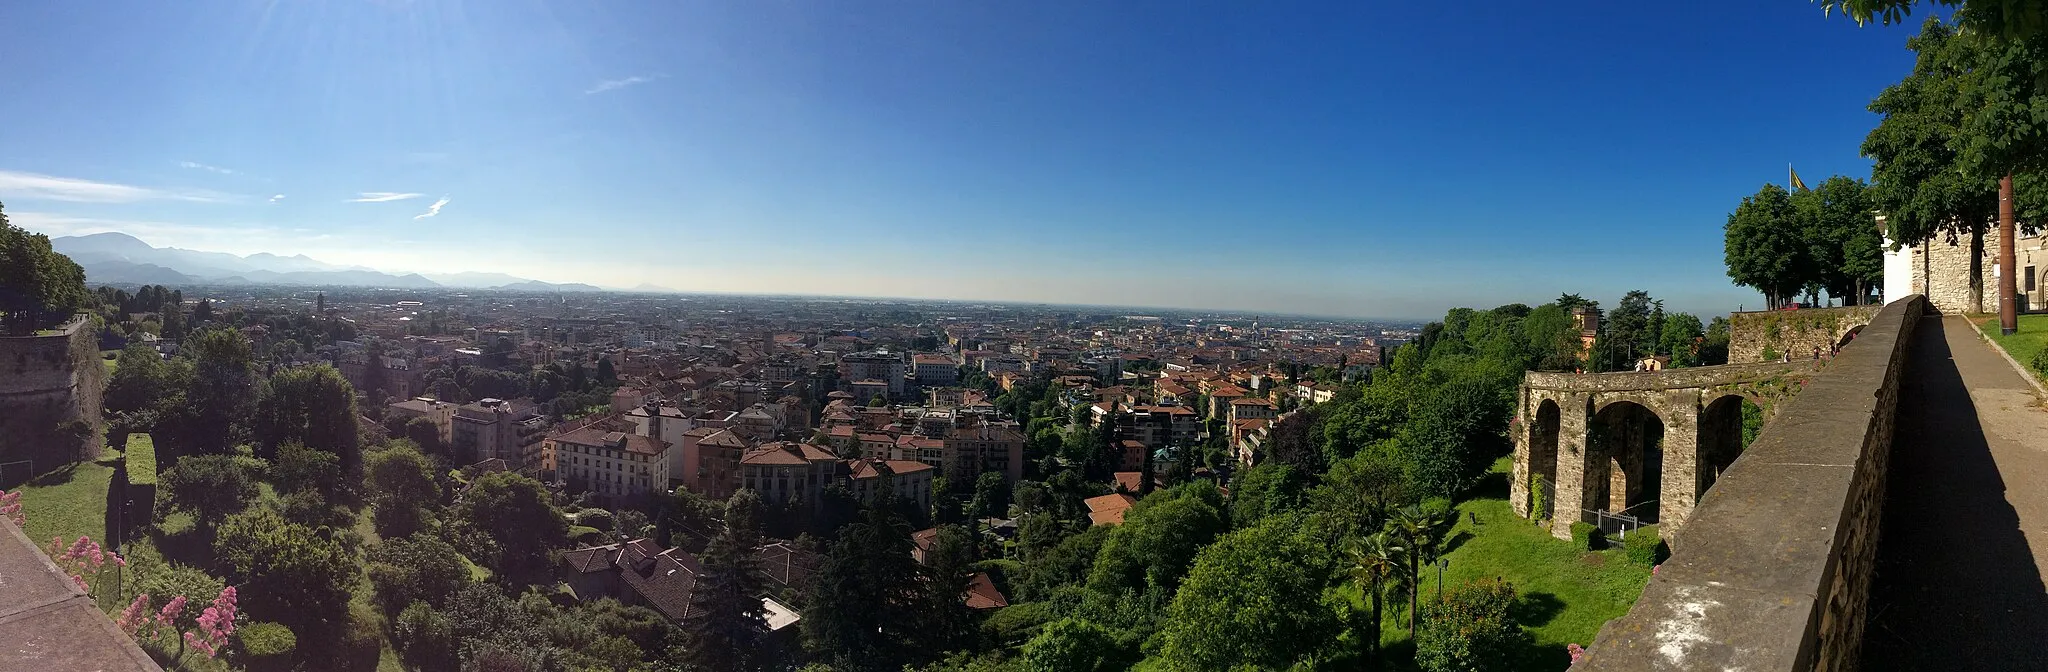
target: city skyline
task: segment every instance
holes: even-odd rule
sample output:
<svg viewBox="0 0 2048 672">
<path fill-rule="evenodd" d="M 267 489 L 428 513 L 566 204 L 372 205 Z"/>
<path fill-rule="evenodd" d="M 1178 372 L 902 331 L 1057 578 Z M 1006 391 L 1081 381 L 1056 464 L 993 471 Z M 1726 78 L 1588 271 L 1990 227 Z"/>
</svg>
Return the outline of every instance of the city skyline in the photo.
<svg viewBox="0 0 2048 672">
<path fill-rule="evenodd" d="M 1911 62 L 1906 26 L 1862 28 L 1819 20 L 1805 3 L 1759 2 L 1713 17 L 1660 6 L 1620 15 L 1568 8 L 1545 15 L 1446 16 L 1428 8 L 1032 7 L 698 5 L 636 9 L 420 2 L 307 5 L 228 3 L 0 9 L 0 70 L 17 89 L 1 103 L 0 197 L 16 225 L 55 236 L 119 230 L 161 247 L 291 255 L 396 272 L 499 272 L 540 280 L 631 287 L 645 282 L 687 291 L 1144 305 L 1384 318 L 1432 317 L 1450 306 L 1543 301 L 1571 291 L 1609 304 L 1629 289 L 1647 289 L 1674 309 L 1711 315 L 1762 302 L 1722 273 L 1720 225 L 1739 199 L 1795 162 L 1809 182 L 1833 173 L 1867 176 L 1868 162 L 1847 152 L 1876 121 L 1863 105 Z M 105 43 L 93 58 L 57 59 L 58 44 Z"/>
</svg>

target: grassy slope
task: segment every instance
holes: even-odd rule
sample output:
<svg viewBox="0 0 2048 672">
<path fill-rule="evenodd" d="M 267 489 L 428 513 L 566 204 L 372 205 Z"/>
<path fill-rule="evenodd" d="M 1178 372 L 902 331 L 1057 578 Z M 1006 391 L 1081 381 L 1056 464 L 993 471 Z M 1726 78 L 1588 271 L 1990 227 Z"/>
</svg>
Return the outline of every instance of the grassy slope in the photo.
<svg viewBox="0 0 2048 672">
<path fill-rule="evenodd" d="M 1521 594 L 1518 619 L 1532 632 L 1535 646 L 1518 662 L 1517 670 L 1564 670 L 1569 664 L 1566 643 L 1590 644 L 1604 622 L 1625 614 L 1639 596 L 1650 575 L 1649 568 L 1629 563 L 1619 549 L 1590 552 L 1578 551 L 1569 541 L 1556 539 L 1545 530 L 1514 514 L 1506 499 L 1505 485 L 1512 458 L 1503 458 L 1495 463 L 1486 484 L 1473 497 L 1457 506 L 1458 520 L 1446 540 L 1450 549 L 1442 580 L 1446 589 L 1477 579 L 1499 577 L 1513 584 Z M 1413 651 L 1408 637 L 1405 593 L 1399 598 L 1390 595 L 1384 607 L 1382 647 L 1390 658 L 1406 665 Z M 1421 601 L 1432 601 L 1437 591 L 1436 571 L 1425 567 Z M 1356 604 L 1364 605 L 1355 586 L 1346 586 L 1341 593 Z"/>
<path fill-rule="evenodd" d="M 119 452 L 106 452 L 95 462 L 83 462 L 49 471 L 30 481 L 22 490 L 21 502 L 26 520 L 25 533 L 39 544 L 47 544 L 52 537 L 61 537 L 68 543 L 83 535 L 98 541 L 106 538 L 106 515 L 108 491 L 116 470 L 122 458 Z"/>
<path fill-rule="evenodd" d="M 1976 316 L 1971 319 L 1985 335 L 1995 342 L 2023 367 L 2029 366 L 2034 355 L 2048 347 L 2048 314 L 2019 315 L 2018 322 L 2019 332 L 2012 335 L 2001 335 L 1997 315 Z M 2039 378 L 2040 372 L 2033 372 Z"/>
</svg>

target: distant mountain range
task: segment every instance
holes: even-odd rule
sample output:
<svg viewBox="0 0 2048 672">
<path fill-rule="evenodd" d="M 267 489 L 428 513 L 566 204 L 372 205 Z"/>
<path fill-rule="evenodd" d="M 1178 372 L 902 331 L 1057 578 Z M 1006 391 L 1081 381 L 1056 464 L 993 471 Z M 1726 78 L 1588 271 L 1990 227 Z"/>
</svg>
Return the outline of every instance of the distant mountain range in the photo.
<svg viewBox="0 0 2048 672">
<path fill-rule="evenodd" d="M 109 232 L 78 236 L 52 238 L 53 249 L 70 257 L 85 270 L 89 284 L 220 285 L 269 284 L 277 285 L 354 286 L 407 289 L 452 288 L 498 289 L 520 291 L 598 292 L 611 290 L 581 283 L 550 283 L 498 273 L 394 274 L 358 266 L 345 267 L 322 262 L 303 255 L 286 257 L 262 252 L 245 256 L 226 253 L 154 247 L 128 234 Z M 629 291 L 672 291 L 644 285 Z"/>
</svg>

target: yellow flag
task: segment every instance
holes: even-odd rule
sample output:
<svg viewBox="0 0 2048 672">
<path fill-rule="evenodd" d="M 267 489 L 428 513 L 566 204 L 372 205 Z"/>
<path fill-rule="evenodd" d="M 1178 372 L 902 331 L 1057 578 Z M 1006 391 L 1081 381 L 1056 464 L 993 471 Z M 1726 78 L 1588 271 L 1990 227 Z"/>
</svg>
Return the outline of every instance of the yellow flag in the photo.
<svg viewBox="0 0 2048 672">
<path fill-rule="evenodd" d="M 1790 175 L 1790 183 L 1793 189 L 1801 191 L 1809 190 L 1808 188 L 1799 177 L 1790 164 L 1788 164 L 1788 171 Z"/>
</svg>

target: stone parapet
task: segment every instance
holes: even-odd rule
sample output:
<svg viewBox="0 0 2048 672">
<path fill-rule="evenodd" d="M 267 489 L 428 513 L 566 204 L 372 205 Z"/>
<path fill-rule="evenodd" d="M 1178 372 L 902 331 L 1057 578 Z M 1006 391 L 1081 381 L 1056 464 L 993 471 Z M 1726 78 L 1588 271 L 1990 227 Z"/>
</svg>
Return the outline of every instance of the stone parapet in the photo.
<svg viewBox="0 0 2048 672">
<path fill-rule="evenodd" d="M 1783 407 L 1775 419 L 1697 504 L 1685 529 L 1673 541 L 1674 555 L 1662 565 L 1630 612 L 1604 626 L 1585 660 L 1572 668 L 1581 672 L 1664 670 L 1852 670 L 1857 666 L 1892 439 L 1900 377 L 1918 318 L 1930 310 L 1926 297 L 1914 295 L 1885 306 L 1855 342 Z"/>
<path fill-rule="evenodd" d="M 1836 346 L 1843 343 L 1846 336 L 1868 324 L 1880 310 L 1882 306 L 1869 305 L 1846 307 L 1733 313 L 1731 317 L 1728 358 L 1730 363 L 1768 362 L 1786 358 L 1793 360 L 1812 360 L 1816 352 L 1825 357 L 1831 355 Z"/>
</svg>

